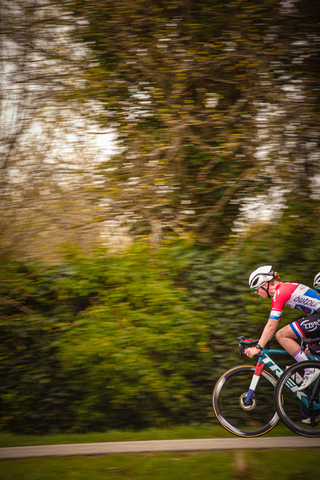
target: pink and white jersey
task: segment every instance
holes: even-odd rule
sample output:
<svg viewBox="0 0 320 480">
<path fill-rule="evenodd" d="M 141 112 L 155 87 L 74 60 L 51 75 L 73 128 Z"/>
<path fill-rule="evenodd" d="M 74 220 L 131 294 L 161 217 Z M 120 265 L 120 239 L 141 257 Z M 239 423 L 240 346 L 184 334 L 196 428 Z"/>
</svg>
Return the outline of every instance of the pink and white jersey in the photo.
<svg viewBox="0 0 320 480">
<path fill-rule="evenodd" d="M 310 315 L 314 313 L 318 310 L 320 310 L 320 296 L 317 292 L 305 285 L 297 283 L 281 282 L 277 287 L 272 299 L 272 306 L 269 318 L 271 319 L 280 320 L 284 305 L 286 305 L 290 308 L 294 309 L 294 308 L 302 310 L 306 315 Z"/>
</svg>

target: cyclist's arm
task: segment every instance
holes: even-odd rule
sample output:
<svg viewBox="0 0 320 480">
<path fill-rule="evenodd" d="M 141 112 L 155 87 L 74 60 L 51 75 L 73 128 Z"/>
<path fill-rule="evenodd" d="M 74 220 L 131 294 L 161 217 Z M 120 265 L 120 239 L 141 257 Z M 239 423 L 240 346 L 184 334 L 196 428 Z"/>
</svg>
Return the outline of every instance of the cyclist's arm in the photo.
<svg viewBox="0 0 320 480">
<path fill-rule="evenodd" d="M 278 320 L 270 318 L 269 318 L 267 323 L 265 326 L 258 343 L 260 344 L 263 349 L 265 345 L 266 345 L 268 341 L 272 339 L 277 329 L 278 325 Z"/>
<path fill-rule="evenodd" d="M 270 318 L 265 326 L 258 343 L 262 348 L 264 348 L 268 341 L 271 340 L 277 329 L 278 323 L 278 321 Z M 250 358 L 252 358 L 256 355 L 260 353 L 262 351 L 258 348 L 254 347 L 250 347 L 245 350 L 245 354 Z"/>
</svg>

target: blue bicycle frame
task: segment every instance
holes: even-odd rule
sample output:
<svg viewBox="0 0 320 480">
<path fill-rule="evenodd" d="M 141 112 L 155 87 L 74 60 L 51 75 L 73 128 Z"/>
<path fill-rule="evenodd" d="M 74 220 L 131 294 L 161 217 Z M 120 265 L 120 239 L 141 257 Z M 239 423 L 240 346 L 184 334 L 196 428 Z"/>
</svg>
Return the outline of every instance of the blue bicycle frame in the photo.
<svg viewBox="0 0 320 480">
<path fill-rule="evenodd" d="M 284 371 L 271 357 L 271 355 L 275 355 L 277 354 L 290 356 L 288 352 L 282 349 L 263 349 L 259 355 L 259 359 L 257 363 L 256 368 L 251 381 L 247 396 L 244 403 L 246 404 L 250 404 L 252 397 L 254 393 L 262 372 L 266 365 L 276 376 L 278 379 Z M 305 407 L 308 408 L 309 404 L 309 399 L 307 395 L 302 391 L 298 391 L 298 386 L 293 379 L 289 378 L 286 385 L 296 397 L 298 397 Z M 320 403 L 314 402 L 314 409 L 320 409 Z M 318 357 L 307 355 L 308 358 L 314 360 L 318 360 Z"/>
</svg>

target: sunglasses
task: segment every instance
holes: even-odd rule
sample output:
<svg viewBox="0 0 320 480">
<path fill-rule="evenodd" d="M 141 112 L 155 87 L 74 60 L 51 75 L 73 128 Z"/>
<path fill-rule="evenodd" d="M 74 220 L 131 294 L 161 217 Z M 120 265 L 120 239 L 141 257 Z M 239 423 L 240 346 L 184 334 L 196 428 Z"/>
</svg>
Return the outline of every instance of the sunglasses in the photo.
<svg viewBox="0 0 320 480">
<path fill-rule="evenodd" d="M 258 287 L 253 287 L 252 286 L 253 290 L 258 291 L 258 289 L 263 287 L 267 282 L 264 283 Z"/>
</svg>

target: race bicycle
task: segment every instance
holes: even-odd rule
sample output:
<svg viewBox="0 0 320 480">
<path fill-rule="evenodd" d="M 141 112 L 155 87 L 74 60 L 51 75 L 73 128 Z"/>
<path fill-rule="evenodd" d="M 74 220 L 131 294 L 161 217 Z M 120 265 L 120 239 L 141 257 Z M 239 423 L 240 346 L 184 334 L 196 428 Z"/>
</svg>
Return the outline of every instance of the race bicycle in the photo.
<svg viewBox="0 0 320 480">
<path fill-rule="evenodd" d="M 220 424 L 230 432 L 241 437 L 254 437 L 262 435 L 270 431 L 278 422 L 280 418 L 291 430 L 304 436 L 315 437 L 320 436 L 320 427 L 315 420 L 320 414 L 319 391 L 320 376 L 312 386 L 303 391 L 298 391 L 298 387 L 302 380 L 304 368 L 316 366 L 320 367 L 319 357 L 308 355 L 310 361 L 297 363 L 286 369 L 278 365 L 273 357 L 278 355 L 291 357 L 284 349 L 271 349 L 269 342 L 258 356 L 258 361 L 256 365 L 239 365 L 228 370 L 218 379 L 213 392 L 213 406 L 215 414 Z M 246 347 L 251 347 L 258 343 L 258 340 L 247 340 L 242 336 L 237 338 L 241 356 Z M 306 422 L 310 420 L 310 423 L 302 423 L 302 419 Z M 312 342 L 320 340 L 314 338 Z M 266 366 L 270 371 L 266 370 Z"/>
</svg>

